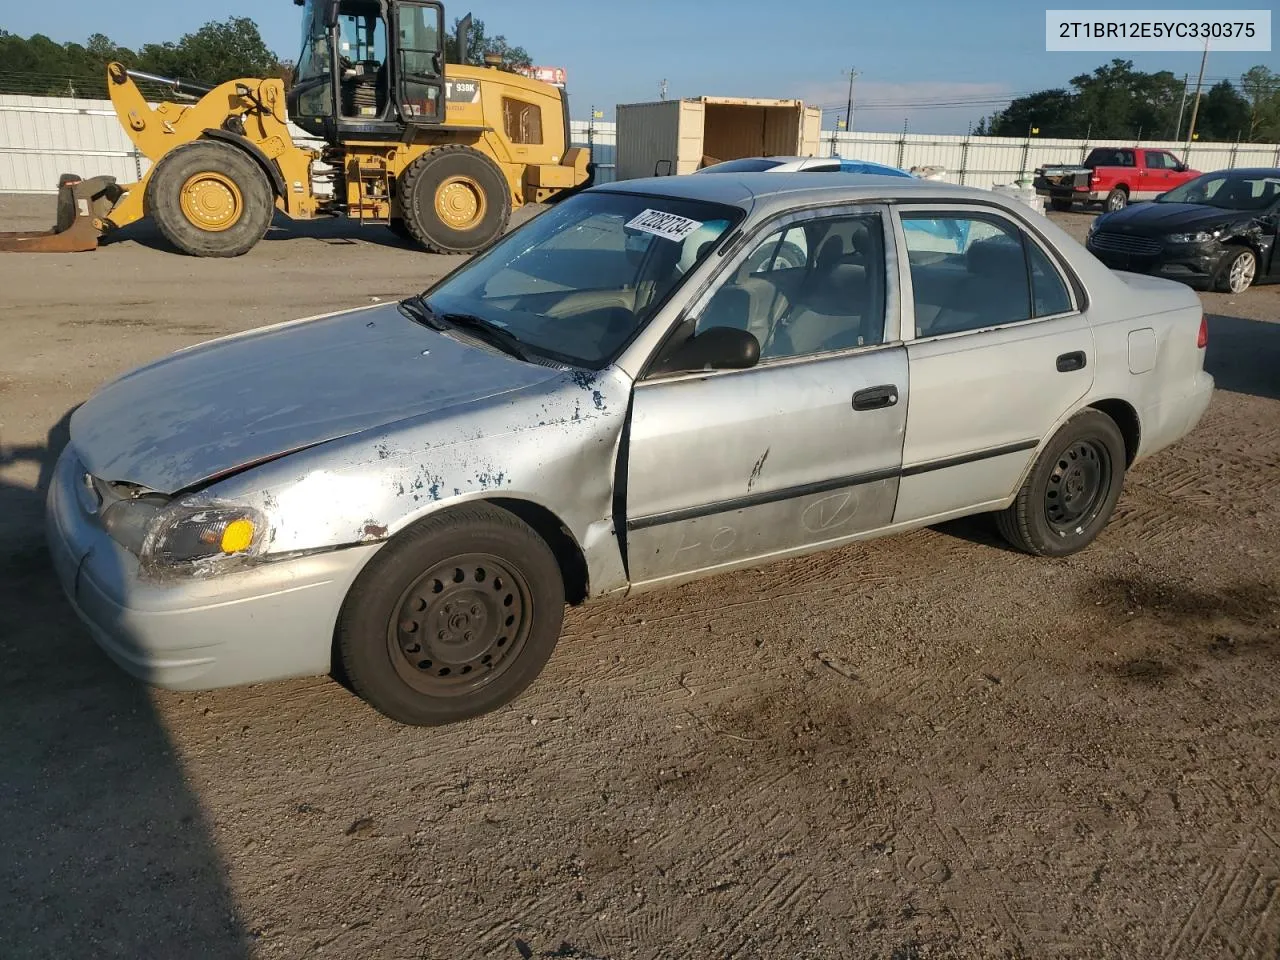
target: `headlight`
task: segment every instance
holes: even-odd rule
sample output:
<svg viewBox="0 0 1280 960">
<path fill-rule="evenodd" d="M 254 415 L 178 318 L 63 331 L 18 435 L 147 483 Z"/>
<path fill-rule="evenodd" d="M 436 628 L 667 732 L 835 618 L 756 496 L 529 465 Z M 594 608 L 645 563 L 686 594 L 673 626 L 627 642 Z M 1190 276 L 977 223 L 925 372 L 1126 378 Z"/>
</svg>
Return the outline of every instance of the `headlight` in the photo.
<svg viewBox="0 0 1280 960">
<path fill-rule="evenodd" d="M 1213 231 L 1200 231 L 1189 233 L 1168 234 L 1165 239 L 1170 243 L 1177 244 L 1196 244 L 1209 242 L 1218 238 L 1220 231 L 1217 230 Z"/>
<path fill-rule="evenodd" d="M 102 523 L 110 536 L 135 555 L 140 555 L 152 524 L 168 503 L 168 499 L 161 496 L 147 495 L 133 499 L 121 499 L 106 507 L 102 514 Z"/>
<path fill-rule="evenodd" d="M 151 525 L 142 550 L 141 559 L 154 565 L 175 566 L 203 561 L 245 557 L 254 554 L 262 545 L 265 526 L 263 519 L 256 511 L 239 505 L 182 502 L 165 509 Z"/>
<path fill-rule="evenodd" d="M 117 501 L 105 509 L 102 515 L 103 526 L 116 541 L 139 557 L 144 567 L 178 569 L 195 563 L 241 560 L 255 555 L 263 545 L 266 528 L 265 520 L 257 511 L 240 505 L 192 500 L 173 503 L 158 494 Z"/>
</svg>

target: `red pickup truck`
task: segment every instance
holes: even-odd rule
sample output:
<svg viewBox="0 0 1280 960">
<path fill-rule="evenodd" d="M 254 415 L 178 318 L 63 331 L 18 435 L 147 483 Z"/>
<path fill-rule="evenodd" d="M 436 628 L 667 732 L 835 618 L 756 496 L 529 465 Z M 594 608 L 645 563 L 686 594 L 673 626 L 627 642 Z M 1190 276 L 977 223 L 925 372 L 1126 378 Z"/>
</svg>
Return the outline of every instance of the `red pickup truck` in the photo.
<svg viewBox="0 0 1280 960">
<path fill-rule="evenodd" d="M 1200 175 L 1200 171 L 1191 169 L 1165 149 L 1099 147 L 1091 151 L 1081 165 L 1051 165 L 1036 169 L 1034 187 L 1039 195 L 1045 197 L 1053 210 L 1066 211 L 1076 202 L 1088 203 L 1101 201 L 1107 212 L 1121 209 L 1131 200 L 1150 199 Z"/>
</svg>

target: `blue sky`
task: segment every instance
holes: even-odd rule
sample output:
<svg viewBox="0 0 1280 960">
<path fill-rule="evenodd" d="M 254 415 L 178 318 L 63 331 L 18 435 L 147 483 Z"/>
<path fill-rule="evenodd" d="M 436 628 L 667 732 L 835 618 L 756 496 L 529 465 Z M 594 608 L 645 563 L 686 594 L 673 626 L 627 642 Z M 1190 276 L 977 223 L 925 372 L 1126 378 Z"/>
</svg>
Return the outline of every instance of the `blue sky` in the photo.
<svg viewBox="0 0 1280 960">
<path fill-rule="evenodd" d="M 537 63 L 566 67 L 573 117 L 585 118 L 593 104 L 611 119 L 615 103 L 658 99 L 660 81 L 667 79 L 669 97 L 711 95 L 798 97 L 843 113 L 849 83 L 841 70 L 857 70 L 855 130 L 901 130 L 905 118 L 913 132 L 963 133 L 967 124 L 999 107 L 999 99 L 1067 82 L 1118 55 L 1134 61 L 1139 70 L 1167 69 L 1196 78 L 1200 53 L 1046 53 L 1044 38 L 1044 8 L 1127 9 L 1144 6 L 1142 0 L 1030 3 L 1025 0 L 882 0 L 869 4 L 848 0 L 656 0 L 584 3 L 565 0 L 456 0 L 446 3 L 448 22 L 470 10 L 490 30 L 528 48 Z M 21 35 L 42 32 L 57 40 L 82 40 L 97 31 L 126 46 L 176 38 L 209 20 L 238 15 L 256 18 L 269 45 L 282 57 L 297 57 L 299 9 L 289 0 L 62 0 L 42 4 L 9 2 L 0 14 L 0 27 Z M 1258 62 L 1280 70 L 1278 52 L 1231 53 L 1211 51 L 1206 72 L 1208 79 L 1233 78 Z M 1156 9 L 1265 9 L 1269 3 L 1165 0 L 1144 5 Z"/>
</svg>

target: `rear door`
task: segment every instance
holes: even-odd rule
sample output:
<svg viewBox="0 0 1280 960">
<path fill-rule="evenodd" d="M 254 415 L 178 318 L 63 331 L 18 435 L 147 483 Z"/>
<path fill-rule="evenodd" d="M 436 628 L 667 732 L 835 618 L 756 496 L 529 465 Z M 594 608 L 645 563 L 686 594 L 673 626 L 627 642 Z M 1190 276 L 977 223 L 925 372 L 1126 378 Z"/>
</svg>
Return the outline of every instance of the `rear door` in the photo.
<svg viewBox="0 0 1280 960">
<path fill-rule="evenodd" d="M 905 251 L 903 322 L 911 386 L 896 523 L 952 515 L 1011 496 L 1040 443 L 1092 385 L 1094 356 L 1092 331 L 1062 267 L 1046 244 L 1010 217 L 992 207 L 959 205 L 903 205 L 899 209 L 899 242 Z"/>
<path fill-rule="evenodd" d="M 734 326 L 754 332 L 763 345 L 760 363 L 749 369 L 676 373 L 642 378 L 635 387 L 626 456 L 626 547 L 629 578 L 634 585 L 650 584 L 838 543 L 891 522 L 898 485 L 907 397 L 907 354 L 898 337 L 898 295 L 890 215 L 883 205 L 861 205 L 796 214 L 773 222 L 740 250 L 690 311 L 697 333 L 714 326 Z"/>
</svg>

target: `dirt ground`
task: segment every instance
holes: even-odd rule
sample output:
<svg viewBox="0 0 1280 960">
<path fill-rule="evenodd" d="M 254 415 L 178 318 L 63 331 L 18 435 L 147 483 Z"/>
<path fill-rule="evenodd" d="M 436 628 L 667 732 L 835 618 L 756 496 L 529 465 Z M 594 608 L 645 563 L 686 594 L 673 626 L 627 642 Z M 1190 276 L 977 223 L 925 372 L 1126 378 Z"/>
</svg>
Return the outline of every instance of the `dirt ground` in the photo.
<svg viewBox="0 0 1280 960">
<path fill-rule="evenodd" d="M 456 262 L 407 249 L 383 229 L 330 228 L 276 231 L 244 259 L 212 262 L 175 255 L 144 229 L 89 255 L 0 256 L 0 957 L 511 958 L 548 955 L 605 958 L 1277 958 L 1280 938 L 1280 286 L 1203 298 L 1210 315 L 1209 363 L 1220 389 L 1196 433 L 1131 473 L 1115 521 L 1090 551 L 1057 563 L 1003 549 L 980 519 L 573 612 L 547 673 L 515 705 L 469 724 L 428 731 L 389 723 L 327 678 L 194 695 L 150 691 L 99 654 L 60 596 L 43 548 L 41 492 L 71 409 L 108 377 L 179 347 L 230 331 L 415 291 Z M 51 220 L 51 198 L 0 198 L 0 230 Z M 1087 214 L 1059 218 L 1082 234 Z"/>
</svg>

